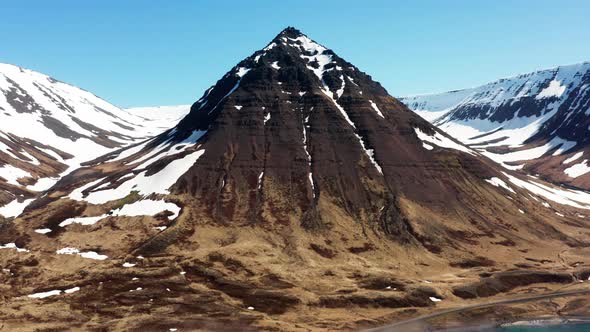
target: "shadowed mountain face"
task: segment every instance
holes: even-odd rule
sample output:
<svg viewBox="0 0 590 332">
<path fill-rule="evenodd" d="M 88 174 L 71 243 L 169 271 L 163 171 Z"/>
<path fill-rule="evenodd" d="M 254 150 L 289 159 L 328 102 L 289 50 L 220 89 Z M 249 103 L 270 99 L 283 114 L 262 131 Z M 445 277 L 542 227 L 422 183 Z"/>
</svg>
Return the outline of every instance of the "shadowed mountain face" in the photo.
<svg viewBox="0 0 590 332">
<path fill-rule="evenodd" d="M 431 309 L 440 298 L 461 302 L 452 289 L 477 284 L 480 272 L 509 270 L 524 253 L 536 263 L 572 249 L 565 259 L 583 259 L 583 253 L 573 249 L 586 247 L 587 225 L 580 210 L 587 207 L 585 193 L 565 192 L 549 185 L 516 176 L 444 134 L 401 104 L 366 74 L 295 29 L 287 28 L 265 47 L 236 65 L 192 106 L 189 114 L 172 129 L 141 143 L 104 155 L 60 180 L 45 196 L 35 201 L 14 223 L 1 224 L 0 243 L 10 244 L 10 253 L 0 257 L 11 270 L 19 271 L 5 297 L 10 304 L 23 295 L 80 287 L 78 292 L 44 304 L 46 310 L 61 311 L 66 304 L 71 309 L 43 326 L 58 328 L 67 320 L 83 328 L 132 329 L 186 328 L 191 329 L 255 328 L 287 330 L 329 328 L 357 328 L 363 324 L 377 324 L 382 312 L 368 310 L 362 323 L 348 314 L 351 307 Z M 0 319 L 17 328 L 24 318 L 10 316 L 10 310 L 0 309 Z M 38 318 L 34 300 L 26 300 L 21 311 Z M 542 281 L 561 283 L 574 278 L 549 276 Z M 475 272 L 465 271 L 466 266 L 481 268 Z M 88 310 L 94 313 L 91 321 L 85 319 Z M 538 282 L 525 271 L 521 275 Z"/>
<path fill-rule="evenodd" d="M 476 88 L 447 92 L 447 93 L 401 98 L 409 107 L 433 121 L 438 126 L 466 144 L 481 151 L 485 155 L 509 168 L 522 169 L 533 174 L 538 174 L 554 182 L 569 184 L 587 189 L 590 189 L 590 169 L 588 161 L 590 115 L 588 111 L 590 106 L 590 62 L 553 68 L 499 80 Z"/>
</svg>

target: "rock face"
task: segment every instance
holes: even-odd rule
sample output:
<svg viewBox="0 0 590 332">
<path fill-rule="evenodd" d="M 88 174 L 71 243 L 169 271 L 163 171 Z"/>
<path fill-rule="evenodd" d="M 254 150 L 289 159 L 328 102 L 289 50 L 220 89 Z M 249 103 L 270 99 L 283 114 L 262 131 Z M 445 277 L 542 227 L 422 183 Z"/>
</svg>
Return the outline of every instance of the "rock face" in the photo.
<svg viewBox="0 0 590 332">
<path fill-rule="evenodd" d="M 0 320 L 15 328 L 34 315 L 36 302 L 27 302 L 20 316 L 11 316 L 10 305 L 17 305 L 22 295 L 60 291 L 44 309 L 59 313 L 67 303 L 70 314 L 37 320 L 57 330 L 67 322 L 83 329 L 160 328 L 213 329 L 254 327 L 283 330 L 330 328 L 353 329 L 364 323 L 351 318 L 345 308 L 430 308 L 447 296 L 452 299 L 451 280 L 425 287 L 428 280 L 461 272 L 467 263 L 482 268 L 509 269 L 522 249 L 534 261 L 544 262 L 548 252 L 555 256 L 566 249 L 587 247 L 587 223 L 577 215 L 584 206 L 585 193 L 563 192 L 546 184 L 518 177 L 458 142 L 409 110 L 366 74 L 294 28 L 286 28 L 263 49 L 242 60 L 192 105 L 190 113 L 171 129 L 148 140 L 101 156 L 65 177 L 13 222 L 1 224 L 0 242 L 6 245 L 0 257 L 15 274 L 5 295 L 8 306 L 0 310 Z M 59 293 L 79 286 L 81 291 L 68 295 Z M 536 185 L 546 186 L 546 192 L 530 191 Z M 383 312 L 371 311 L 367 315 L 373 320 Z M 88 309 L 95 314 L 87 320 Z"/>
<path fill-rule="evenodd" d="M 129 113 L 101 99 L 90 93 L 37 72 L 6 64 L 0 64 L 0 216 L 9 217 L 16 217 L 33 198 L 56 183 L 61 175 L 78 167 L 85 162 L 121 147 L 160 133 L 176 123 L 164 118 L 158 123 L 143 118 L 141 114 Z"/>
<path fill-rule="evenodd" d="M 584 188 L 590 188 L 590 169 L 587 158 L 590 140 L 588 133 L 590 122 L 589 108 L 590 102 L 590 63 L 585 63 L 554 68 L 504 79 L 471 89 L 452 91 L 448 93 L 402 98 L 403 102 L 464 143 L 485 152 L 484 154 L 510 168 L 522 168 L 531 173 L 537 173 L 554 182 L 565 183 Z"/>
<path fill-rule="evenodd" d="M 359 220 L 381 220 L 389 232 L 402 234 L 407 231 L 397 203 L 399 194 L 403 193 L 411 199 L 436 199 L 434 195 L 415 185 L 419 176 L 424 186 L 443 191 L 452 190 L 439 185 L 436 174 L 438 166 L 433 155 L 422 147 L 414 128 L 433 134 L 433 128 L 410 112 L 367 75 L 329 50 L 293 29 L 286 29 L 266 47 L 239 63 L 192 107 L 190 114 L 180 122 L 171 135 L 172 141 L 179 142 L 199 131 L 206 133 L 199 142 L 205 151 L 196 164 L 178 180 L 172 191 L 199 197 L 212 214 L 227 221 L 253 222 L 268 213 L 277 223 L 288 223 L 290 217 L 297 214 L 307 228 L 323 228 L 329 223 L 318 210 L 318 202 L 323 195 Z M 426 166 L 432 168 L 433 175 L 424 177 L 419 175 Z M 478 170 L 484 176 L 485 166 Z M 423 163 L 416 168 L 415 162 Z"/>
<path fill-rule="evenodd" d="M 388 233 L 407 240 L 411 238 L 410 230 L 400 209 L 399 197 L 435 206 L 463 205 L 456 193 L 462 191 L 458 182 L 441 183 L 440 178 L 462 178 L 466 181 L 480 181 L 493 175 L 494 171 L 474 155 L 458 153 L 440 148 L 435 151 L 425 149 L 415 130 L 427 136 L 437 133 L 449 141 L 453 141 L 407 109 L 367 75 L 329 50 L 294 29 L 287 29 L 275 38 L 268 46 L 242 61 L 230 71 L 198 101 L 192 106 L 191 111 L 176 127 L 139 147 L 137 153 L 122 152 L 123 158 L 112 153 L 113 158 L 153 176 L 167 163 L 178 158 L 191 158 L 186 152 L 201 153 L 194 164 L 190 164 L 170 189 L 171 194 L 195 196 L 200 209 L 219 222 L 245 223 L 270 222 L 287 225 L 291 220 L 299 221 L 308 229 L 322 229 L 335 222 L 322 212 L 319 202 L 323 198 L 358 221 L 380 227 Z M 100 187 L 110 181 L 99 182 L 94 187 Z M 137 167 L 136 159 L 143 161 L 141 167 Z M 459 149 L 468 149 L 454 142 Z"/>
</svg>

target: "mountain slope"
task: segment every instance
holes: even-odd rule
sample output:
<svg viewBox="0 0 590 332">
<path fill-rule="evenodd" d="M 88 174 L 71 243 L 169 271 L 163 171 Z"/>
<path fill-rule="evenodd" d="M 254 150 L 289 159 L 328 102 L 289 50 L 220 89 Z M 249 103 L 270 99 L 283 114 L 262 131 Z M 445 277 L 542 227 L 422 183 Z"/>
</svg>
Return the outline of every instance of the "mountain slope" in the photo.
<svg viewBox="0 0 590 332">
<path fill-rule="evenodd" d="M 127 108 L 125 111 L 141 118 L 145 121 L 143 125 L 155 129 L 160 133 L 165 131 L 176 125 L 180 120 L 190 112 L 191 105 L 175 105 L 171 106 L 140 107 Z"/>
<path fill-rule="evenodd" d="M 366 74 L 294 28 L 286 28 L 263 49 L 242 60 L 192 105 L 190 113 L 171 129 L 144 142 L 103 155 L 65 177 L 12 223 L 2 223 L 0 261 L 15 274 L 3 295 L 8 305 L 0 309 L 0 318 L 8 328 L 21 328 L 26 321 L 57 329 L 69 323 L 84 329 L 133 330 L 162 329 L 242 330 L 246 329 L 293 330 L 353 329 L 391 319 L 383 316 L 388 308 L 417 313 L 431 310 L 443 299 L 452 306 L 471 296 L 486 297 L 507 291 L 473 293 L 467 286 L 488 274 L 520 267 L 519 280 L 547 281 L 549 288 L 574 279 L 575 268 L 560 263 L 567 260 L 585 262 L 588 232 L 583 210 L 588 209 L 588 194 L 554 188 L 540 181 L 522 178 L 465 147 L 406 108 Z M 533 261 L 552 264 L 526 265 L 522 254 Z M 14 316 L 10 308 L 18 301 L 20 314 Z M 362 321 L 349 310 L 362 310 Z M 514 287 L 510 278 L 502 278 L 501 283 Z M 49 300 L 35 300 L 52 291 Z M 560 270 L 557 277 L 545 270 Z"/>
<path fill-rule="evenodd" d="M 538 174 L 554 182 L 565 183 L 584 188 L 590 188 L 590 169 L 584 156 L 590 156 L 588 132 L 590 124 L 590 63 L 581 63 L 576 65 L 564 66 L 500 80 L 475 88 L 439 94 L 401 98 L 408 106 L 423 115 L 433 111 L 430 119 L 441 128 L 468 145 L 481 150 L 484 154 L 510 168 L 517 169 L 523 168 L 533 174 Z"/>
<path fill-rule="evenodd" d="M 33 71 L 6 64 L 0 64 L 0 215 L 7 217 L 15 217 L 38 193 L 47 189 L 57 181 L 61 175 L 78 167 L 84 162 L 144 138 L 160 133 L 174 123 L 174 119 L 166 119 L 159 125 L 112 105 L 88 92 Z"/>
</svg>

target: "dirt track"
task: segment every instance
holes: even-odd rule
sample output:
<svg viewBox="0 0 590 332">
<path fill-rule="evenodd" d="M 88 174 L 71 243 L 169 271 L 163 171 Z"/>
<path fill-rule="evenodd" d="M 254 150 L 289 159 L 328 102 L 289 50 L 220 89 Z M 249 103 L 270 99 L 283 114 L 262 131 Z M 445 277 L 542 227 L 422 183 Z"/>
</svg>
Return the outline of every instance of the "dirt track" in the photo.
<svg viewBox="0 0 590 332">
<path fill-rule="evenodd" d="M 518 298 L 495 301 L 456 308 L 452 308 L 407 320 L 380 327 L 369 329 L 365 332 L 378 332 L 411 331 L 407 329 L 416 328 L 420 326 L 424 326 L 427 319 L 438 317 L 448 314 L 480 308 L 488 307 L 501 304 L 509 304 L 527 302 L 537 300 L 563 297 L 575 295 L 590 294 L 590 289 L 586 289 L 584 290 L 562 292 L 558 292 Z"/>
</svg>

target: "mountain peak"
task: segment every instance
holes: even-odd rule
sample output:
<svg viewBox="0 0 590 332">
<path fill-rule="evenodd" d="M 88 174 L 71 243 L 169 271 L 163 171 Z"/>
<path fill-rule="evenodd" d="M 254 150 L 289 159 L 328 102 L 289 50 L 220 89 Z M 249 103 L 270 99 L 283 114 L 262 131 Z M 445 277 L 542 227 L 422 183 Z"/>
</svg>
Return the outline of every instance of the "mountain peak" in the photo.
<svg viewBox="0 0 590 332">
<path fill-rule="evenodd" d="M 277 38 L 284 37 L 292 38 L 296 38 L 301 36 L 305 36 L 301 31 L 294 27 L 288 26 L 280 32 L 277 36 Z"/>
</svg>

